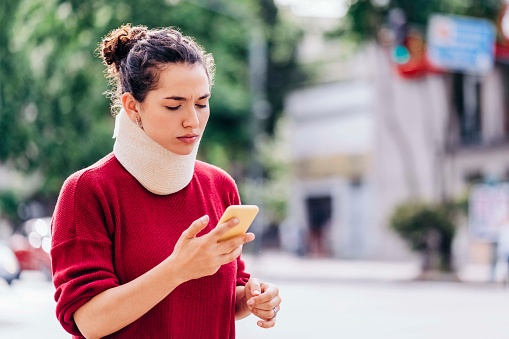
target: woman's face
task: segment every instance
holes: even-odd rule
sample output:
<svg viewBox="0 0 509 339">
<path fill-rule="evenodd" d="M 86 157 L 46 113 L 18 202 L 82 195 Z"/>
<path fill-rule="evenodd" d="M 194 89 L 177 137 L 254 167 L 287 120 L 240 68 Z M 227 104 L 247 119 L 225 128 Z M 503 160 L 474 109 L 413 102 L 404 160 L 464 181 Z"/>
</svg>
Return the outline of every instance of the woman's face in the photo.
<svg viewBox="0 0 509 339">
<path fill-rule="evenodd" d="M 158 87 L 154 90 L 150 91 L 143 102 L 135 104 L 144 130 L 148 136 L 171 152 L 181 155 L 186 155 L 191 153 L 204 132 L 210 113 L 209 107 L 210 89 L 208 77 L 204 66 L 198 63 L 193 65 L 185 64 L 172 64 L 160 70 Z M 131 118 L 136 117 L 130 114 Z"/>
</svg>

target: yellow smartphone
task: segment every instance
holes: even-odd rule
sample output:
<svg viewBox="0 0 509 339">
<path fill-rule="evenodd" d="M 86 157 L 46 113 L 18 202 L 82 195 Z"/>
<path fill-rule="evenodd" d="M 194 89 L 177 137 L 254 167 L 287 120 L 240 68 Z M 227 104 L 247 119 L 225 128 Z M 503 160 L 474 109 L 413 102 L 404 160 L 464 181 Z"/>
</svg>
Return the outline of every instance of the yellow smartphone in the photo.
<svg viewBox="0 0 509 339">
<path fill-rule="evenodd" d="M 258 206 L 254 205 L 230 205 L 224 212 L 218 223 L 218 225 L 226 222 L 231 219 L 235 217 L 239 220 L 239 224 L 234 227 L 221 236 L 218 242 L 228 240 L 236 236 L 246 233 L 248 229 L 257 215 L 259 210 Z"/>
</svg>

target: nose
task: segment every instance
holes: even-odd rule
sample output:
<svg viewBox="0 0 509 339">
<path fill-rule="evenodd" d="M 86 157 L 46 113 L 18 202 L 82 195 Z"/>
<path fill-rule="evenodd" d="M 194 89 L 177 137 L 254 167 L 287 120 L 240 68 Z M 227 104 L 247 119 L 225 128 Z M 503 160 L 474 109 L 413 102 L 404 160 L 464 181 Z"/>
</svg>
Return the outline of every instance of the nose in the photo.
<svg viewBox="0 0 509 339">
<path fill-rule="evenodd" d="M 199 119 L 197 110 L 193 107 L 186 110 L 183 122 L 183 127 L 187 128 L 189 127 L 194 129 L 195 128 L 199 127 Z"/>
</svg>

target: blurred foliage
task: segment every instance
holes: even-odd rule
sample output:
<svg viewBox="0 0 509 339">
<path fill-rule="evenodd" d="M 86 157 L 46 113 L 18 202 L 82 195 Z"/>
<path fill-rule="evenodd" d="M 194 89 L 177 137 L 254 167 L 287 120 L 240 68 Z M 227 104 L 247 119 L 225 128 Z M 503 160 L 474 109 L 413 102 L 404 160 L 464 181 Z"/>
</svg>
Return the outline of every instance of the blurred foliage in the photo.
<svg viewBox="0 0 509 339">
<path fill-rule="evenodd" d="M 271 225 L 279 225 L 287 216 L 287 208 L 288 198 L 291 194 L 291 177 L 289 174 L 291 167 L 290 153 L 285 142 L 288 138 L 284 133 L 289 130 L 286 126 L 288 122 L 283 116 L 278 122 L 275 129 L 275 137 L 258 139 L 258 147 L 261 161 L 264 165 L 265 171 L 272 175 L 264 175 L 263 190 L 259 190 L 259 183 L 251 180 L 245 180 L 239 187 L 244 202 L 253 203 L 263 202 L 263 212 L 265 220 L 265 226 Z"/>
<path fill-rule="evenodd" d="M 452 243 L 456 229 L 455 225 L 457 213 L 460 211 L 458 203 L 447 203 L 440 205 L 434 205 L 412 202 L 408 202 L 398 206 L 391 217 L 390 225 L 402 238 L 406 240 L 412 249 L 422 254 L 424 259 L 423 266 L 424 271 L 429 270 L 450 271 L 453 269 L 452 264 Z"/>
<path fill-rule="evenodd" d="M 114 121 L 110 114 L 109 101 L 102 93 L 107 90 L 107 81 L 103 75 L 104 68 L 95 48 L 104 35 L 124 23 L 141 24 L 149 27 L 176 26 L 186 35 L 192 36 L 215 56 L 217 68 L 216 80 L 211 101 L 211 118 L 200 149 L 201 158 L 224 167 L 237 166 L 243 167 L 249 155 L 250 143 L 250 105 L 247 56 L 249 39 L 249 25 L 254 17 L 263 24 L 268 42 L 268 69 L 267 96 L 272 110 L 265 126 L 270 136 L 282 110 L 284 93 L 292 87 L 293 78 L 304 76 L 296 73 L 296 47 L 301 35 L 300 30 L 281 18 L 272 0 L 207 1 L 149 0 L 144 1 L 124 0 L 93 0 L 89 1 L 67 0 L 19 0 L 0 2 L 0 42 L 3 47 L 0 51 L 0 161 L 24 173 L 40 171 L 46 179 L 36 194 L 55 199 L 64 179 L 73 172 L 91 164 L 112 150 L 112 133 Z"/>
<path fill-rule="evenodd" d="M 14 192 L 10 190 L 6 191 L 0 192 L 0 215 L 16 223 L 19 221 L 17 212 L 19 204 L 21 203 L 21 198 Z"/>
<path fill-rule="evenodd" d="M 495 20 L 496 16 L 501 4 L 501 0 L 447 0 L 449 1 L 438 0 L 350 0 L 349 8 L 347 12 L 346 19 L 334 33 L 333 35 L 347 35 L 358 41 L 372 40 L 376 38 L 379 29 L 383 26 L 387 24 L 387 17 L 390 10 L 396 8 L 400 8 L 405 12 L 408 22 L 414 25 L 424 27 L 427 23 L 430 16 L 435 13 L 441 13 L 461 15 L 484 18 Z"/>
</svg>

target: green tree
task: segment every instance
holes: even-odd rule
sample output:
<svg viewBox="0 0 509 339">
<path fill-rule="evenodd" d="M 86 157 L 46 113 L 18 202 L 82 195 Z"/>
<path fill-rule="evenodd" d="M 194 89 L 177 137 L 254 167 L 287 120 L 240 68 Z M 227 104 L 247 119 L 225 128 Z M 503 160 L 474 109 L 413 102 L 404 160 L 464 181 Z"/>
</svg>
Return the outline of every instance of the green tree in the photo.
<svg viewBox="0 0 509 339">
<path fill-rule="evenodd" d="M 411 202 L 399 205 L 395 210 L 390 221 L 391 226 L 401 237 L 407 241 L 411 248 L 421 254 L 423 260 L 422 264 L 423 278 L 434 272 L 453 272 L 454 270 L 452 263 L 452 243 L 455 232 L 455 221 L 458 212 L 457 206 L 452 204 L 434 205 Z"/>
<path fill-rule="evenodd" d="M 0 21 L 2 28 L 0 31 L 0 43 L 2 47 L 0 50 L 0 107 L 0 161 L 8 159 L 11 154 L 20 154 L 27 148 L 28 136 L 26 116 L 18 113 L 23 112 L 23 106 L 30 94 L 27 90 L 29 87 L 28 75 L 25 60 L 19 59 L 19 55 L 12 53 L 11 34 L 15 20 L 12 14 L 17 11 L 20 4 L 16 1 L 6 1 L 0 3 Z"/>
<path fill-rule="evenodd" d="M 242 7 L 250 15 L 257 16 L 263 24 L 268 41 L 269 99 L 272 109 L 265 128 L 270 133 L 281 113 L 283 96 L 292 84 L 286 79 L 295 69 L 295 51 L 300 31 L 281 19 L 272 0 L 241 0 L 234 2 L 223 0 L 204 2 L 197 1 L 133 0 L 93 0 L 89 1 L 67 0 L 22 0 L 1 2 L 0 7 L 0 42 L 9 48 L 0 49 L 0 133 L 2 140 L 0 147 L 0 163 L 8 163 L 18 170 L 27 173 L 38 171 L 45 176 L 44 184 L 37 192 L 38 199 L 54 201 L 64 179 L 71 173 L 91 164 L 110 151 L 114 141 L 111 137 L 114 121 L 109 112 L 109 100 L 101 94 L 107 90 L 107 82 L 103 75 L 104 68 L 96 52 L 98 41 L 109 31 L 124 23 L 141 24 L 149 27 L 176 26 L 186 34 L 193 36 L 215 57 L 217 66 L 216 82 L 211 101 L 211 119 L 198 156 L 228 169 L 233 164 L 242 169 L 234 173 L 242 174 L 249 155 L 250 143 L 250 101 L 248 87 L 247 47 L 249 42 L 248 28 L 242 22 L 222 13 L 235 13 Z"/>
<path fill-rule="evenodd" d="M 430 16 L 434 13 L 442 13 L 471 16 L 476 17 L 487 18 L 491 20 L 495 19 L 501 4 L 501 0 L 452 0 L 448 1 L 438 0 L 351 0 L 347 14 L 345 19 L 336 33 L 346 34 L 358 41 L 363 41 L 376 39 L 379 29 L 387 23 L 387 16 L 390 10 L 395 8 L 399 8 L 403 10 L 409 23 L 422 27 L 426 25 Z"/>
</svg>

